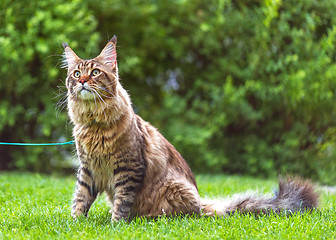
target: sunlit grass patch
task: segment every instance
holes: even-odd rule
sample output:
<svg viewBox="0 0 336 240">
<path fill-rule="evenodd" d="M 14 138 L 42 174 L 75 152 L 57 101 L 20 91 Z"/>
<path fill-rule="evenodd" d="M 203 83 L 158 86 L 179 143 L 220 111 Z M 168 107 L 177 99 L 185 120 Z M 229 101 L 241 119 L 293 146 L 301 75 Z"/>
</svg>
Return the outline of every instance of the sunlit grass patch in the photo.
<svg viewBox="0 0 336 240">
<path fill-rule="evenodd" d="M 80 218 L 74 221 L 70 216 L 71 202 L 75 185 L 75 177 L 66 177 L 44 176 L 36 174 L 6 173 L 0 173 L 0 239 L 105 239 L 109 238 L 116 239 L 253 239 L 312 239 L 333 239 L 336 235 L 336 195 L 329 193 L 322 193 L 320 209 L 311 213 L 295 214 L 288 216 L 279 216 L 272 214 L 265 216 L 242 215 L 238 214 L 225 218 L 215 217 L 180 216 L 174 218 L 160 217 L 156 219 L 137 218 L 129 223 L 121 222 L 112 224 L 110 220 L 109 206 L 103 195 L 92 206 L 87 218 Z M 237 176 L 222 176 L 198 175 L 197 180 L 201 196 L 213 196 L 222 197 L 253 188 L 269 192 L 277 187 L 276 181 Z"/>
</svg>

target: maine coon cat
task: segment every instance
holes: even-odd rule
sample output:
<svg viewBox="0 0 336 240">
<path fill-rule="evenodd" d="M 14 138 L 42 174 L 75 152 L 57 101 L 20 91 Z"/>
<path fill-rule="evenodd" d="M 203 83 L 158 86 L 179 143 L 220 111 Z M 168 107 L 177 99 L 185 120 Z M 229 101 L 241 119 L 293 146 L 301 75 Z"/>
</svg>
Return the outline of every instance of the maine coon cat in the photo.
<svg viewBox="0 0 336 240">
<path fill-rule="evenodd" d="M 87 60 L 79 58 L 65 42 L 64 45 L 64 66 L 67 70 L 66 86 L 68 90 L 67 96 L 69 117 L 74 125 L 73 134 L 75 138 L 77 153 L 80 163 L 77 175 L 77 182 L 72 211 L 72 216 L 76 217 L 82 214 L 86 215 L 98 194 L 105 191 L 112 206 L 112 220 L 130 219 L 135 216 L 158 216 L 164 214 L 168 216 L 179 214 L 214 215 L 224 216 L 235 211 L 256 213 L 265 212 L 272 210 L 276 212 L 287 211 L 304 211 L 318 206 L 318 196 L 315 192 L 310 182 L 297 179 L 286 179 L 280 180 L 278 193 L 272 197 L 242 194 L 228 200 L 208 200 L 200 198 L 194 176 L 187 163 L 170 143 L 150 124 L 134 113 L 129 96 L 119 82 L 116 47 L 117 38 L 114 36 L 97 57 Z"/>
</svg>

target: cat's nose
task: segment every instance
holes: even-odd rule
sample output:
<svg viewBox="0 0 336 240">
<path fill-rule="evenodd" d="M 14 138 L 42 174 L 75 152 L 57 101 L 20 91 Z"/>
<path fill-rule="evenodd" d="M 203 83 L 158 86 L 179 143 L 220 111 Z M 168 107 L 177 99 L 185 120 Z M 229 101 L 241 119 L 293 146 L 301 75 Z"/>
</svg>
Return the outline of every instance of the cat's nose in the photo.
<svg viewBox="0 0 336 240">
<path fill-rule="evenodd" d="M 83 86 L 84 84 L 84 83 L 90 80 L 90 76 L 88 75 L 83 75 L 79 78 L 78 82 L 82 84 Z"/>
</svg>

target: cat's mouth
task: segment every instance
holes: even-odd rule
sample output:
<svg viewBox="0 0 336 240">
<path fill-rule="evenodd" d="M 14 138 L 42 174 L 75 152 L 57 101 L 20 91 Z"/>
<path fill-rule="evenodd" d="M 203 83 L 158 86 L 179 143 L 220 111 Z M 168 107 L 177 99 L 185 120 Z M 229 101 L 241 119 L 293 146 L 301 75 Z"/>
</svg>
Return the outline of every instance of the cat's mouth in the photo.
<svg viewBox="0 0 336 240">
<path fill-rule="evenodd" d="M 85 91 L 89 91 L 89 92 L 91 91 L 83 86 L 79 91 L 80 92 Z"/>
</svg>

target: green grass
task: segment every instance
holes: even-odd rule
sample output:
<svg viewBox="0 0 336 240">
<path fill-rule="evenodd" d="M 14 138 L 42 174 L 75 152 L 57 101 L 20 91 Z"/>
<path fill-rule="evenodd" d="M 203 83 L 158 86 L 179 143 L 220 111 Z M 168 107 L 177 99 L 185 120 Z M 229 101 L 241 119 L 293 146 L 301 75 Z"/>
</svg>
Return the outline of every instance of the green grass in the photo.
<svg viewBox="0 0 336 240">
<path fill-rule="evenodd" d="M 236 215 L 226 218 L 194 217 L 182 217 L 170 218 L 162 217 L 156 220 L 136 219 L 129 223 L 122 222 L 118 223 L 111 223 L 108 204 L 102 195 L 92 207 L 88 217 L 74 220 L 70 217 L 70 209 L 72 196 L 75 184 L 75 177 L 62 177 L 46 176 L 35 174 L 9 173 L 0 173 L 0 239 L 131 239 L 266 239 L 336 239 L 336 195 L 322 192 L 320 210 L 307 214 L 296 214 L 292 216 L 259 216 Z M 225 196 L 252 188 L 271 192 L 276 186 L 276 181 L 234 176 L 217 176 L 199 175 L 197 179 L 201 196 Z"/>
</svg>

